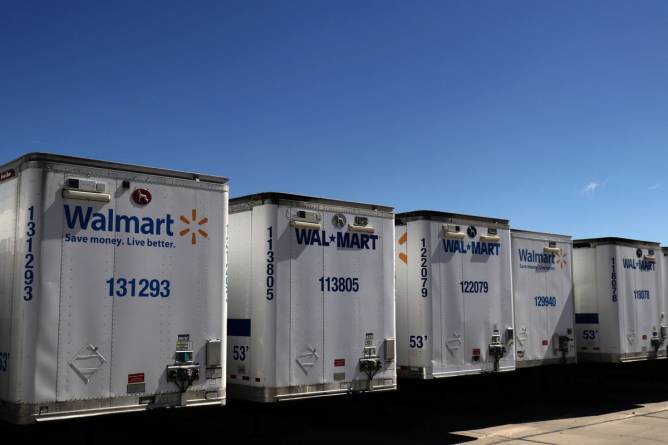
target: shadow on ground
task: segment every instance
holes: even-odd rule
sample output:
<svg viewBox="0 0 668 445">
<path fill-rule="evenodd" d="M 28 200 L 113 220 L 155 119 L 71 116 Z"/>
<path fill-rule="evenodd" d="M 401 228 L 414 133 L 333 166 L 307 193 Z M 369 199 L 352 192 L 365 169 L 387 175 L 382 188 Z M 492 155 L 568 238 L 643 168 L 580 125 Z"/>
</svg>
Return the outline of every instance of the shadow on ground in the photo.
<svg viewBox="0 0 668 445">
<path fill-rule="evenodd" d="M 631 409 L 641 404 L 668 400 L 668 360 L 613 365 L 579 365 L 526 369 L 508 373 L 460 377 L 431 381 L 400 381 L 400 390 L 393 392 L 363 394 L 260 405 L 230 400 L 226 407 L 181 409 L 114 415 L 26 426 L 16 426 L 0 422 L 0 437 L 16 437 L 28 441 L 62 440 L 71 443 L 150 443 L 160 441 L 167 443 L 209 443 L 334 444 L 345 445 L 353 443 L 381 444 L 436 443 L 443 444 L 464 442 L 472 439 L 452 433 L 456 431 L 485 428 L 499 425 L 595 415 Z"/>
</svg>

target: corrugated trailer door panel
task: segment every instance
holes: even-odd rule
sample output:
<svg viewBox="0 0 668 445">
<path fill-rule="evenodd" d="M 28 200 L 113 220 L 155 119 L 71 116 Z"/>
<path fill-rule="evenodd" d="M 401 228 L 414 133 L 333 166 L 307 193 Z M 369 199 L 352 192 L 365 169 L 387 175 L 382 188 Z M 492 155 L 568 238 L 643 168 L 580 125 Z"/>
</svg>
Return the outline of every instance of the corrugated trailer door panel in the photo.
<svg viewBox="0 0 668 445">
<path fill-rule="evenodd" d="M 42 403 L 56 400 L 57 383 L 58 341 L 61 286 L 62 236 L 64 223 L 62 218 L 63 200 L 61 192 L 63 181 L 63 174 L 50 171 L 44 178 L 44 202 L 42 224 L 42 234 L 39 267 L 39 298 L 37 338 L 35 364 L 35 401 Z"/>
<path fill-rule="evenodd" d="M 47 220 L 43 215 L 49 208 L 45 202 L 49 199 L 45 196 L 44 183 L 44 171 L 40 168 L 26 168 L 20 175 L 20 179 L 16 234 L 16 266 L 12 299 L 12 333 L 11 337 L 13 358 L 9 360 L 10 373 L 9 394 L 10 399 L 25 402 L 33 402 L 41 391 L 37 386 L 38 380 L 35 372 L 38 360 L 37 351 L 44 345 L 39 342 L 38 331 L 40 310 L 49 307 L 48 303 L 43 306 L 40 305 L 41 299 L 49 297 L 42 293 L 41 282 L 44 224 Z M 53 380 L 51 386 L 45 393 L 52 401 L 54 395 Z M 52 354 L 51 359 L 56 359 Z M 39 379 L 41 385 L 43 379 Z"/>
<path fill-rule="evenodd" d="M 464 278 L 464 264 L 466 260 L 465 255 L 461 253 L 453 253 L 451 248 L 447 253 L 443 243 L 460 241 L 443 238 L 441 232 L 441 224 L 432 224 L 437 232 L 432 234 L 438 243 L 435 247 L 436 268 L 433 269 L 439 273 L 438 290 L 434 292 L 435 298 L 440 299 L 441 308 L 440 312 L 441 342 L 442 359 L 438 362 L 442 371 L 452 371 L 465 369 L 471 365 L 472 351 L 466 344 L 469 332 L 470 320 L 467 320 L 466 305 L 460 284 Z"/>
<path fill-rule="evenodd" d="M 18 210 L 18 189 L 19 179 L 15 177 L 0 183 L 0 400 L 10 400 L 10 374 L 13 368 L 11 360 L 12 338 L 11 332 L 12 324 L 12 298 L 14 294 L 13 284 L 14 270 L 14 261 L 16 253 L 16 214 Z"/>
<path fill-rule="evenodd" d="M 107 281 L 114 276 L 114 245 L 121 236 L 107 230 L 94 230 L 94 227 L 101 228 L 108 223 L 105 219 L 115 207 L 113 196 L 111 202 L 107 203 L 69 199 L 63 199 L 63 240 L 61 273 L 62 277 L 59 334 L 57 401 L 109 397 L 111 363 L 112 315 L 113 300 L 109 295 Z M 105 184 L 107 189 L 115 189 L 115 180 L 93 177 L 92 180 Z M 93 226 L 93 217 L 98 222 Z"/>
<path fill-rule="evenodd" d="M 228 291 L 230 296 L 228 303 L 228 327 L 227 331 L 228 339 L 227 355 L 228 371 L 228 382 L 236 384 L 246 384 L 242 377 L 248 375 L 254 363 L 249 353 L 248 348 L 256 334 L 256 327 L 252 320 L 252 313 L 251 309 L 252 295 L 251 290 L 253 281 L 252 270 L 252 242 L 249 230 L 253 226 L 254 216 L 254 210 L 230 214 L 229 228 L 230 234 L 229 249 L 234 254 L 230 256 L 230 273 L 234 278 L 229 281 Z"/>
<path fill-rule="evenodd" d="M 551 334 L 548 335 L 548 306 L 546 308 L 547 296 L 552 295 L 548 292 L 547 277 L 550 273 L 545 269 L 550 266 L 541 261 L 519 261 L 520 267 L 512 274 L 515 288 L 515 320 L 517 331 L 516 337 L 518 353 L 518 359 L 525 360 L 540 360 L 544 358 L 548 347 L 544 342 L 550 340 Z M 513 255 L 518 255 L 518 250 L 522 249 L 525 252 L 542 254 L 545 245 L 544 241 L 522 238 L 514 238 Z"/>
<path fill-rule="evenodd" d="M 0 399 L 9 400 L 10 375 L 11 369 L 10 361 L 11 357 L 11 337 L 13 284 L 15 249 L 16 216 L 18 201 L 18 187 L 19 179 L 15 177 L 0 183 Z"/>
<path fill-rule="evenodd" d="M 466 326 L 466 332 L 464 346 L 468 356 L 468 367 L 472 369 L 482 369 L 488 371 L 492 370 L 491 363 L 488 357 L 488 346 L 491 340 L 494 314 L 500 314 L 499 302 L 499 291 L 493 288 L 498 286 L 498 282 L 494 282 L 491 277 L 490 256 L 474 255 L 472 251 L 465 255 L 460 255 L 465 261 L 461 280 L 456 283 L 458 293 L 462 296 L 464 309 L 463 314 Z M 473 291 L 473 283 L 484 283 L 488 283 L 488 292 L 481 290 Z M 466 243 L 478 241 L 475 239 L 467 238 Z M 479 354 L 478 358 L 474 359 L 473 353 Z M 478 231 L 478 227 L 472 226 Z"/>
<path fill-rule="evenodd" d="M 575 313 L 575 342 L 578 352 L 589 353 L 599 347 L 601 330 L 599 322 L 602 317 L 599 310 L 599 306 L 597 286 L 600 274 L 597 265 L 599 261 L 596 248 L 573 248 L 573 265 L 574 291 L 578 298 L 574 297 Z M 590 336 L 590 332 L 597 334 Z"/>
<path fill-rule="evenodd" d="M 514 338 L 509 338 L 509 333 L 508 329 L 514 329 L 514 317 L 512 291 L 512 279 L 510 229 L 497 229 L 501 239 L 497 258 L 498 266 L 495 273 L 499 284 L 500 299 L 499 304 L 499 332 L 501 336 L 501 340 L 506 348 L 506 352 L 500 361 L 500 366 L 512 369 L 515 369 L 515 353 Z"/>
<path fill-rule="evenodd" d="M 316 229 L 290 227 L 291 251 L 291 315 L 290 319 L 291 333 L 290 363 L 291 369 L 291 386 L 323 383 L 324 363 L 324 294 L 321 287 L 321 279 L 324 279 L 324 252 L 322 230 Z M 289 216 L 297 215 L 298 208 L 289 208 Z"/>
<path fill-rule="evenodd" d="M 285 387 L 290 385 L 291 379 L 291 367 L 294 362 L 291 352 L 291 323 L 286 321 L 291 320 L 292 284 L 292 245 L 294 241 L 293 229 L 289 227 L 289 220 L 286 215 L 286 208 L 274 206 L 275 218 L 277 229 L 277 243 L 275 253 L 277 255 L 276 294 L 275 300 L 276 308 L 275 318 L 276 322 L 275 367 L 275 382 L 268 382 L 267 386 Z M 266 347 L 271 348 L 271 344 Z"/>
<path fill-rule="evenodd" d="M 508 309 L 512 310 L 512 303 L 507 300 L 512 297 L 511 290 L 506 287 L 509 283 L 508 270 L 504 269 L 504 265 L 509 268 L 509 264 L 503 260 L 508 255 L 509 243 L 508 231 L 499 230 L 503 236 L 497 247 L 492 247 L 491 243 L 485 243 L 476 238 L 469 239 L 472 244 L 479 242 L 481 247 L 484 243 L 490 246 L 486 254 L 483 248 L 480 253 L 471 252 L 467 257 L 462 281 L 458 284 L 463 295 L 467 328 L 467 340 L 465 344 L 469 351 L 480 349 L 480 364 L 476 364 L 476 369 L 482 366 L 483 370 L 491 371 L 493 367 L 493 358 L 489 357 L 488 347 L 491 341 L 494 330 L 498 330 L 503 339 L 508 321 L 504 315 Z M 476 226 L 476 232 L 480 234 L 488 232 L 486 227 Z M 502 361 L 513 351 L 507 351 Z"/>
<path fill-rule="evenodd" d="M 668 323 L 668 247 L 662 247 L 661 258 L 661 277 L 662 311 L 661 325 L 665 327 Z M 668 354 L 668 345 L 665 339 L 663 346 L 665 346 Z"/>
<path fill-rule="evenodd" d="M 647 260 L 648 254 L 648 249 L 642 249 L 642 257 L 638 258 L 639 264 L 636 273 L 637 279 L 633 295 L 637 310 L 636 315 L 639 340 L 639 350 L 654 351 L 651 345 L 651 341 L 654 331 L 658 334 L 659 328 L 660 315 L 662 311 L 660 277 L 659 262 Z M 660 252 L 655 251 L 653 256 L 656 260 Z"/>
<path fill-rule="evenodd" d="M 408 234 L 406 242 L 407 261 L 406 284 L 407 294 L 406 298 L 408 327 L 406 334 L 397 341 L 407 346 L 408 354 L 408 365 L 415 367 L 429 368 L 441 364 L 441 341 L 439 333 L 441 328 L 440 311 L 436 311 L 440 306 L 440 297 L 433 275 L 434 256 L 438 249 L 438 237 L 434 238 L 431 233 L 430 223 L 425 221 L 408 222 Z M 418 342 L 418 337 L 422 337 L 422 342 Z M 424 337 L 428 337 L 425 342 Z"/>
<path fill-rule="evenodd" d="M 548 322 L 547 333 L 552 336 L 556 335 L 561 336 L 569 335 L 572 338 L 574 314 L 573 305 L 571 269 L 571 252 L 569 243 L 558 243 L 557 247 L 561 248 L 561 254 L 557 256 L 553 265 L 554 270 L 547 274 L 548 286 L 547 284 L 548 293 L 556 298 L 555 306 L 548 306 Z M 554 355 L 554 350 L 559 348 L 551 343 L 547 356 L 562 357 L 561 351 Z M 571 343 L 566 357 L 571 357 L 574 353 L 573 343 Z M 551 340 L 556 341 L 556 336 Z"/>
<path fill-rule="evenodd" d="M 624 272 L 625 279 L 620 293 L 621 303 L 625 309 L 622 315 L 624 329 L 622 331 L 621 336 L 622 348 L 620 353 L 632 353 L 640 350 L 639 345 L 639 338 L 641 334 L 638 329 L 638 309 L 634 295 L 634 291 L 638 283 L 638 277 L 633 264 L 637 261 L 635 250 L 631 247 L 617 247 L 621 261 L 620 268 Z"/>
<path fill-rule="evenodd" d="M 361 244 L 351 242 L 350 247 L 342 247 L 331 237 L 329 247 L 325 247 L 324 277 L 338 280 L 325 285 L 325 380 L 330 382 L 334 380 L 368 380 L 367 376 L 359 372 L 358 363 L 363 354 L 366 334 L 372 334 L 376 348 L 380 351 L 384 337 L 383 324 L 384 311 L 383 286 L 383 221 L 378 218 L 368 218 L 368 225 L 374 228 L 374 233 L 361 233 L 349 231 L 347 224 L 339 229 L 332 224 L 335 214 L 344 215 L 350 225 L 354 222 L 355 212 L 346 211 L 337 213 L 323 212 L 323 226 L 328 234 L 346 236 L 360 240 Z M 340 374 L 345 372 L 345 377 Z"/>
<path fill-rule="evenodd" d="M 590 345 L 593 351 L 599 354 L 606 351 L 614 353 L 621 353 L 620 346 L 623 346 L 622 339 L 625 335 L 623 315 L 620 309 L 624 307 L 623 290 L 623 285 L 625 277 L 616 246 L 603 245 L 592 248 L 592 254 L 595 258 L 595 267 L 596 279 L 592 282 L 595 299 L 593 303 L 592 313 L 598 314 L 599 323 L 585 326 L 596 339 Z M 615 282 L 616 290 L 614 293 L 611 284 Z M 612 300 L 614 294 L 616 301 Z"/>
<path fill-rule="evenodd" d="M 112 371 L 111 396 L 122 396 L 128 393 L 129 376 L 142 374 L 146 393 L 176 391 L 176 388 L 167 383 L 164 374 L 167 365 L 172 363 L 177 335 L 185 332 L 173 332 L 170 314 L 177 313 L 175 301 L 184 298 L 183 289 L 173 289 L 182 285 L 173 275 L 179 255 L 186 255 L 181 244 L 175 249 L 137 247 L 134 242 L 146 242 L 147 236 L 126 233 L 118 235 L 121 245 L 116 248 L 114 274 L 114 296 L 107 296 L 113 303 L 113 338 L 111 363 Z M 133 189 L 112 188 L 112 193 L 121 195 L 116 201 L 116 213 L 126 215 L 130 214 L 145 217 L 160 218 L 167 213 L 172 213 L 175 209 L 169 207 L 173 198 L 168 187 L 136 182 L 132 186 L 150 190 L 154 198 L 150 205 L 139 207 L 127 198 Z M 170 280 L 171 295 L 167 298 L 139 297 L 139 280 Z M 122 297 L 121 284 L 133 281 L 136 289 L 127 289 Z M 194 203 L 194 196 L 182 196 L 184 203 Z M 194 265 L 190 270 L 197 273 Z M 190 209 L 186 213 L 190 219 Z"/>
<path fill-rule="evenodd" d="M 558 335 L 566 335 L 565 330 L 560 332 L 558 324 L 565 304 L 567 304 L 566 297 L 563 292 L 563 278 L 562 269 L 558 261 L 558 257 L 553 255 L 548 265 L 549 269 L 545 274 L 545 295 L 549 297 L 544 308 L 546 316 L 544 326 L 545 326 L 544 337 L 548 342 L 543 358 L 547 359 L 562 357 L 559 348 Z M 561 248 L 565 253 L 565 245 L 559 244 L 557 247 Z"/>
<path fill-rule="evenodd" d="M 536 270 L 535 275 L 536 283 L 535 292 L 529 303 L 536 309 L 536 318 L 535 323 L 536 331 L 540 336 L 536 340 L 536 350 L 535 360 L 544 360 L 553 356 L 553 337 L 552 324 L 550 320 L 559 304 L 556 299 L 555 288 L 550 286 L 551 279 L 554 274 L 554 264 L 549 262 Z M 542 252 L 544 247 L 544 242 L 535 242 L 535 247 L 537 251 Z"/>
<path fill-rule="evenodd" d="M 534 307 L 535 313 L 534 325 L 536 336 L 534 340 L 534 360 L 543 360 L 552 356 L 553 346 L 553 335 L 550 320 L 559 303 L 556 299 L 554 288 L 550 286 L 550 280 L 554 273 L 554 265 L 551 260 L 546 263 L 538 264 L 534 272 L 534 277 L 535 281 L 534 292 L 527 303 Z M 531 240 L 531 246 L 534 251 L 542 253 L 546 242 L 537 240 Z"/>
<path fill-rule="evenodd" d="M 179 336 L 188 336 L 193 348 L 193 361 L 200 364 L 200 378 L 192 384 L 191 389 L 204 389 L 208 384 L 204 367 L 206 340 L 222 338 L 221 302 L 222 289 L 218 279 L 223 270 L 221 246 L 226 243 L 222 238 L 223 196 L 216 192 L 170 185 L 134 182 L 131 189 L 122 189 L 119 180 L 116 203 L 117 214 L 140 216 L 146 222 L 170 218 L 174 221 L 170 230 L 164 223 L 160 231 L 152 234 L 122 234 L 120 243 L 116 248 L 114 280 L 116 280 L 113 301 L 114 321 L 112 359 L 112 395 L 126 395 L 139 375 L 143 375 L 146 393 L 178 392 L 179 388 L 173 383 L 166 381 L 165 367 L 174 363 L 176 346 Z M 137 188 L 150 190 L 152 197 L 150 204 L 142 206 L 136 205 L 129 195 Z M 123 280 L 127 280 L 127 294 L 119 298 L 116 291 L 122 287 Z"/>
<path fill-rule="evenodd" d="M 281 295 L 277 293 L 277 283 L 280 278 L 279 257 L 281 253 L 279 246 L 280 233 L 276 225 L 277 205 L 265 205 L 253 207 L 252 234 L 251 239 L 253 255 L 251 269 L 256 275 L 251 278 L 252 314 L 252 340 L 246 353 L 245 361 L 250 360 L 249 381 L 245 383 L 255 386 L 263 386 L 275 382 L 276 356 L 275 344 L 276 322 L 276 304 Z M 236 355 L 243 359 L 244 351 L 240 341 L 240 348 Z"/>
<path fill-rule="evenodd" d="M 489 356 L 489 347 L 493 333 L 497 330 L 505 350 L 504 354 L 500 359 L 499 368 L 514 368 L 515 356 L 513 342 L 509 342 L 507 329 L 513 326 L 513 311 L 510 256 L 510 230 L 498 228 L 497 231 L 500 241 L 484 242 L 480 236 L 481 254 L 474 254 L 470 256 L 470 275 L 465 275 L 464 279 L 473 282 L 477 280 L 488 282 L 488 291 L 484 293 L 484 284 L 481 288 L 483 291 L 476 293 L 474 285 L 473 292 L 466 294 L 477 298 L 469 299 L 485 317 L 478 328 L 479 342 L 483 344 L 486 359 L 483 370 L 493 369 L 494 359 Z M 479 236 L 484 235 L 488 231 L 487 227 L 477 227 Z M 487 243 L 487 254 L 482 246 Z"/>
<path fill-rule="evenodd" d="M 406 340 L 409 336 L 409 310 L 410 304 L 408 300 L 407 290 L 408 250 L 408 229 L 407 225 L 397 225 L 395 228 L 395 234 L 396 242 L 395 247 L 396 259 L 395 272 L 396 280 L 395 284 L 396 300 L 396 330 L 397 340 L 396 345 L 397 365 L 402 366 L 409 366 L 409 342 Z"/>
<path fill-rule="evenodd" d="M 393 383 L 396 384 L 397 363 L 396 352 L 396 348 L 397 330 L 395 288 L 396 283 L 395 266 L 399 260 L 393 242 L 395 235 L 394 215 L 392 214 L 388 217 L 380 219 L 382 222 L 382 255 L 380 261 L 382 265 L 382 281 L 380 298 L 382 302 L 381 325 L 383 332 L 383 339 L 393 339 L 387 343 L 387 348 L 383 345 L 379 353 L 385 360 L 383 367 L 383 378 L 392 378 Z"/>
</svg>

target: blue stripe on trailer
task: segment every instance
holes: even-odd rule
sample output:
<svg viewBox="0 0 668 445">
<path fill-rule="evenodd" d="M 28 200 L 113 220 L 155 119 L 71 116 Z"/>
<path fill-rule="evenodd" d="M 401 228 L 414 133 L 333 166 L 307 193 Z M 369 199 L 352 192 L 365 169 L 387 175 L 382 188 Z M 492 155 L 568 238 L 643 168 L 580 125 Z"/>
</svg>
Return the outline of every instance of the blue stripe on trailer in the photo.
<svg viewBox="0 0 668 445">
<path fill-rule="evenodd" d="M 599 314 L 597 313 L 578 313 L 580 314 L 575 314 L 575 323 L 578 324 L 599 324 Z"/>
<path fill-rule="evenodd" d="M 251 319 L 228 319 L 227 324 L 227 336 L 251 337 Z"/>
</svg>

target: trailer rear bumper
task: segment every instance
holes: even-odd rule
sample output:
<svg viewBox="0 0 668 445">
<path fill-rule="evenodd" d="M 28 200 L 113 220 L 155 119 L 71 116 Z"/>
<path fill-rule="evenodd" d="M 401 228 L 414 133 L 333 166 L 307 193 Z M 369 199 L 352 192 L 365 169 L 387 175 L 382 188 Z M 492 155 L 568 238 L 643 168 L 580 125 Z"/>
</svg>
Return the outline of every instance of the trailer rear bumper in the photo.
<svg viewBox="0 0 668 445">
<path fill-rule="evenodd" d="M 516 366 L 507 366 L 501 366 L 498 371 L 490 371 L 486 369 L 478 368 L 455 369 L 451 370 L 434 372 L 431 368 L 402 366 L 400 367 L 398 373 L 399 378 L 406 379 L 424 380 L 446 378 L 468 375 L 489 374 L 514 371 Z"/>
<path fill-rule="evenodd" d="M 397 389 L 396 378 L 380 378 L 372 380 L 370 386 L 368 380 L 362 380 L 351 382 L 343 382 L 293 386 L 283 387 L 261 387 L 232 384 L 227 384 L 227 393 L 230 398 L 235 399 L 240 399 L 258 402 L 272 402 L 349 394 L 359 392 L 373 392 L 395 390 Z"/>
<path fill-rule="evenodd" d="M 582 352 L 578 352 L 577 358 L 578 362 L 587 363 L 619 363 L 660 359 L 666 359 L 667 357 L 665 349 L 660 349 L 657 353 L 653 351 L 619 354 L 621 353 L 604 353 Z"/>
<path fill-rule="evenodd" d="M 566 365 L 577 364 L 577 356 L 570 356 L 572 357 L 567 357 L 565 361 L 561 358 L 555 358 L 531 360 L 516 360 L 516 368 L 525 368 L 541 366 L 547 366 Z"/>
<path fill-rule="evenodd" d="M 225 405 L 225 390 L 202 391 L 189 391 L 185 393 L 170 393 L 150 395 L 119 397 L 107 399 L 99 399 L 77 400 L 58 402 L 47 402 L 35 404 L 29 404 L 0 401 L 0 419 L 17 424 L 25 424 L 103 415 L 110 414 L 144 411 L 153 409 L 221 405 Z"/>
</svg>

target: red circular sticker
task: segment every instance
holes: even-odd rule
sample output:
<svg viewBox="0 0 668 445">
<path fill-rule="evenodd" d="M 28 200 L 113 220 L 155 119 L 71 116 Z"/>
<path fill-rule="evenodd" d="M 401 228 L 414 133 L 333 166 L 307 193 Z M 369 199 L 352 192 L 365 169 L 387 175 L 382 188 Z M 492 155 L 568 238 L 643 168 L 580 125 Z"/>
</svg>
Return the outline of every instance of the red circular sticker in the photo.
<svg viewBox="0 0 668 445">
<path fill-rule="evenodd" d="M 151 194 L 148 190 L 139 188 L 141 189 L 135 189 L 133 193 L 132 192 L 132 197 L 133 201 L 139 205 L 146 205 L 150 203 L 152 198 Z"/>
</svg>

